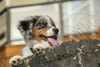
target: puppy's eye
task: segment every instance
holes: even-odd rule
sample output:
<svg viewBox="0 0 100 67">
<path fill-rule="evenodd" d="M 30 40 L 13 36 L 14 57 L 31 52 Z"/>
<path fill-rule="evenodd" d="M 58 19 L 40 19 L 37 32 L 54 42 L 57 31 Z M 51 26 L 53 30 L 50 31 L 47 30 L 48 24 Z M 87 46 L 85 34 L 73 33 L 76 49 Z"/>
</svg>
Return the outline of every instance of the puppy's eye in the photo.
<svg viewBox="0 0 100 67">
<path fill-rule="evenodd" d="M 44 24 L 42 23 L 40 27 L 43 28 L 44 28 L 48 25 L 46 24 Z"/>
<path fill-rule="evenodd" d="M 41 23 L 40 27 L 37 29 L 41 29 L 47 27 L 47 23 Z"/>
<path fill-rule="evenodd" d="M 46 27 L 46 24 L 42 24 L 41 26 L 42 28 Z"/>
</svg>

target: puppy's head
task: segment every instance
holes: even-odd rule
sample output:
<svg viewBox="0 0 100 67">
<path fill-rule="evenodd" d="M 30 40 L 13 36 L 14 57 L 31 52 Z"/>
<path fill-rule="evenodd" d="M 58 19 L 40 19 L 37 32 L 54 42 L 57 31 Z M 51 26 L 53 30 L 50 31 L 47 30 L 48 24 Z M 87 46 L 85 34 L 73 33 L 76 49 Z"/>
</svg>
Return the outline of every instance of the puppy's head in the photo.
<svg viewBox="0 0 100 67">
<path fill-rule="evenodd" d="M 52 19 L 48 16 L 30 16 L 32 17 L 28 17 L 21 21 L 20 20 L 20 25 L 19 23 L 18 28 L 25 39 L 30 40 L 37 40 L 39 42 L 45 41 L 53 45 L 54 45 L 58 44 L 56 42 L 58 31 L 58 30 L 55 25 Z"/>
</svg>

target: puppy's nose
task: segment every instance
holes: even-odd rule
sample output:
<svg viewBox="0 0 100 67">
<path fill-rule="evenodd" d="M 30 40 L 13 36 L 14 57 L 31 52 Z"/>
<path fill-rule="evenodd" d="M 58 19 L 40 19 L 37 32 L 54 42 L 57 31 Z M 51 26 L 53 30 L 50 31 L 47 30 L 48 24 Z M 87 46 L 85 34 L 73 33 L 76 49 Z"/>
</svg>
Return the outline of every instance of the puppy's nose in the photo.
<svg viewBox="0 0 100 67">
<path fill-rule="evenodd" d="M 53 28 L 53 31 L 57 34 L 59 30 L 57 28 Z"/>
</svg>

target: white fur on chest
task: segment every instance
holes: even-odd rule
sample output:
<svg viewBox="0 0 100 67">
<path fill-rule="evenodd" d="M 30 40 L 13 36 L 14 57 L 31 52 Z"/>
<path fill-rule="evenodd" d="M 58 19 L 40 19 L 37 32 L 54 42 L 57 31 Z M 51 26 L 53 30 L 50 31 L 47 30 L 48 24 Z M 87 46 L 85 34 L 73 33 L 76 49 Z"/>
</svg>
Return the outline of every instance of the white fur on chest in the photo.
<svg viewBox="0 0 100 67">
<path fill-rule="evenodd" d="M 27 45 L 31 48 L 36 44 L 40 43 L 36 40 L 26 40 L 25 38 L 26 45 Z"/>
</svg>

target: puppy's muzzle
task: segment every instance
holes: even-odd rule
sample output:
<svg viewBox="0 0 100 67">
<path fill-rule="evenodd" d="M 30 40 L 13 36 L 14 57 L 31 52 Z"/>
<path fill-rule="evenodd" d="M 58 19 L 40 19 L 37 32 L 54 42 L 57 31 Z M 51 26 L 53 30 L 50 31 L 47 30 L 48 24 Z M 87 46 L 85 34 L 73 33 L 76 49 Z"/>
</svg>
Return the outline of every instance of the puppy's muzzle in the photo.
<svg viewBox="0 0 100 67">
<path fill-rule="evenodd" d="M 52 29 L 55 34 L 58 34 L 59 30 L 56 28 L 54 28 Z"/>
</svg>

